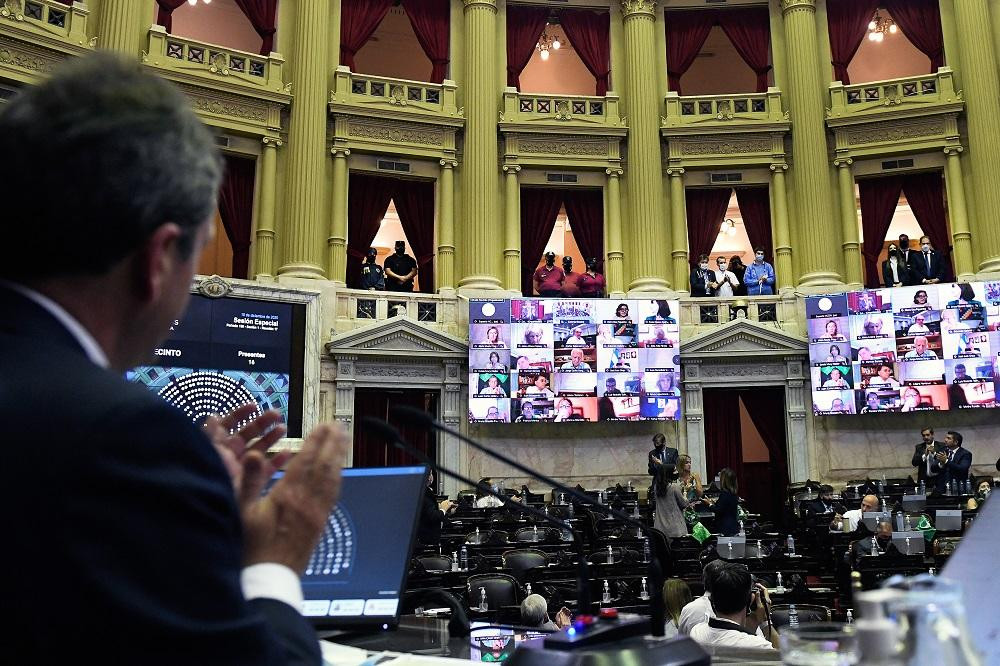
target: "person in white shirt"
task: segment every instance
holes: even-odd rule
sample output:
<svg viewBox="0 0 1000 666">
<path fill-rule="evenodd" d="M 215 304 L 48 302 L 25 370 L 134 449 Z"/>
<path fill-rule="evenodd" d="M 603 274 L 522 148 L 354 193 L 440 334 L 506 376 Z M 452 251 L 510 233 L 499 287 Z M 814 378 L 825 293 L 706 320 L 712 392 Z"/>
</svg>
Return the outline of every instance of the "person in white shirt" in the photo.
<svg viewBox="0 0 1000 666">
<path fill-rule="evenodd" d="M 842 514 L 835 515 L 830 527 L 831 531 L 842 531 L 846 522 L 848 532 L 852 532 L 856 530 L 863 517 L 863 513 L 877 511 L 879 504 L 879 500 L 877 496 L 869 494 L 862 498 L 860 509 L 856 509 L 847 511 Z"/>
<path fill-rule="evenodd" d="M 771 624 L 768 614 L 770 599 L 765 587 L 759 583 L 754 584 L 750 573 L 744 565 L 727 563 L 718 574 L 713 585 L 711 600 L 716 616 L 694 627 L 690 634 L 691 638 L 702 645 L 766 649 L 779 649 L 779 638 L 777 629 Z M 769 639 L 757 634 L 758 629 L 768 629 Z"/>
<path fill-rule="evenodd" d="M 587 345 L 586 341 L 582 336 L 582 328 L 578 327 L 572 330 L 572 334 L 565 340 L 564 345 L 568 347 L 582 347 Z"/>
<path fill-rule="evenodd" d="M 844 379 L 842 371 L 837 368 L 833 368 L 830 373 L 830 377 L 822 385 L 823 388 L 849 388 L 848 382 Z"/>
<path fill-rule="evenodd" d="M 716 292 L 716 296 L 729 298 L 733 296 L 735 288 L 739 287 L 740 281 L 735 274 L 728 270 L 728 263 L 724 257 L 718 257 L 716 261 L 718 268 L 714 273 L 715 277 L 715 281 L 718 285 Z"/>
<path fill-rule="evenodd" d="M 711 591 L 718 573 L 728 564 L 725 560 L 719 559 L 706 564 L 703 570 L 702 579 L 705 593 L 684 605 L 681 610 L 679 619 L 677 623 L 678 633 L 688 636 L 696 626 L 704 623 L 716 616 L 711 603 Z M 758 635 L 762 637 L 763 635 L 758 628 Z"/>
<path fill-rule="evenodd" d="M 554 397 L 554 393 L 548 387 L 548 377 L 543 374 L 539 374 L 535 379 L 533 385 L 527 387 L 524 392 L 524 396 L 531 396 L 543 399 L 551 399 Z"/>
<path fill-rule="evenodd" d="M 926 336 L 916 336 L 913 342 L 913 348 L 904 355 L 903 359 L 938 359 L 937 355 L 933 350 L 929 349 L 929 342 Z"/>
<path fill-rule="evenodd" d="M 914 323 L 910 325 L 907 331 L 907 335 L 917 335 L 930 333 L 930 329 L 925 325 L 925 316 L 923 313 L 919 313 L 914 316 Z"/>
<path fill-rule="evenodd" d="M 477 508 L 496 508 L 504 505 L 503 501 L 497 497 L 489 493 L 490 489 L 498 492 L 493 486 L 491 478 L 484 478 L 479 481 L 476 491 L 477 497 L 474 506 Z M 520 502 L 520 497 L 515 495 L 510 497 L 511 502 Z"/>
<path fill-rule="evenodd" d="M 887 363 L 883 363 L 879 367 L 876 375 L 869 378 L 867 381 L 867 387 L 889 387 L 896 390 L 900 387 L 899 381 L 892 377 L 892 373 L 893 369 L 891 365 Z"/>
<path fill-rule="evenodd" d="M 572 371 L 591 372 L 592 368 L 587 364 L 583 362 L 584 354 L 582 349 L 578 348 L 573 348 L 571 351 L 571 360 L 560 366 L 560 370 L 565 371 Z"/>
</svg>

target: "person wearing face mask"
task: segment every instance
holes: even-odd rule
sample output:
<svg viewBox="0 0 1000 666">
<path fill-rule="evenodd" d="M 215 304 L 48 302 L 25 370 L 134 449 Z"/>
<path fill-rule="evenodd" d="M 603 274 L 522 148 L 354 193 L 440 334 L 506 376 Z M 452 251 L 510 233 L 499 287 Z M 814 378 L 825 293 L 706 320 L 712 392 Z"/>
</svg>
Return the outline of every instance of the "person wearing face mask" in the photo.
<svg viewBox="0 0 1000 666">
<path fill-rule="evenodd" d="M 388 256 L 384 261 L 383 266 L 387 279 L 387 287 L 389 291 L 402 292 L 412 292 L 414 288 L 414 280 L 418 272 L 416 260 L 405 253 L 405 242 L 400 240 L 395 242 L 393 255 Z"/>
<path fill-rule="evenodd" d="M 855 569 L 862 558 L 877 555 L 899 555 L 899 552 L 892 543 L 892 527 L 890 521 L 880 521 L 877 525 L 873 543 L 872 537 L 865 537 L 853 543 L 850 552 L 851 560 Z M 878 552 L 874 551 L 877 547 Z"/>
<path fill-rule="evenodd" d="M 717 268 L 714 272 L 714 280 L 718 285 L 716 295 L 720 297 L 729 298 L 733 297 L 736 289 L 740 286 L 741 282 L 734 273 L 729 270 L 729 265 L 725 257 L 718 257 L 716 261 Z"/>
<path fill-rule="evenodd" d="M 911 286 L 920 283 L 915 278 L 914 272 L 912 266 L 912 262 L 919 253 L 910 247 L 910 238 L 905 234 L 900 234 L 898 241 L 897 256 L 902 262 L 907 271 L 906 279 L 903 284 L 905 286 Z"/>
<path fill-rule="evenodd" d="M 934 250 L 928 237 L 924 235 L 921 239 L 920 252 L 911 257 L 911 268 L 914 274 L 916 284 L 936 284 L 942 281 L 944 276 L 944 263 L 939 253 Z"/>
<path fill-rule="evenodd" d="M 384 291 L 386 287 L 385 282 L 385 274 L 382 268 L 376 262 L 377 252 L 375 248 L 369 248 L 367 253 L 365 262 L 362 264 L 360 289 Z"/>
<path fill-rule="evenodd" d="M 905 259 L 895 244 L 890 244 L 887 259 L 883 262 L 882 267 L 883 284 L 887 287 L 900 287 L 911 283 L 911 275 Z"/>
<path fill-rule="evenodd" d="M 565 278 L 565 274 L 562 269 L 554 265 L 556 254 L 550 250 L 544 254 L 545 264 L 537 269 L 534 273 L 533 278 L 533 283 L 535 291 L 541 296 L 550 297 L 559 296 Z"/>
<path fill-rule="evenodd" d="M 698 265 L 692 270 L 690 278 L 690 293 L 692 297 L 709 297 L 714 296 L 719 285 L 715 280 L 715 274 L 709 267 L 709 257 L 705 253 L 698 256 Z"/>
<path fill-rule="evenodd" d="M 586 272 L 578 275 L 577 284 L 582 298 L 603 298 L 605 293 L 606 287 L 605 277 L 601 273 L 597 272 L 598 264 L 598 259 L 593 257 L 586 260 Z"/>
<path fill-rule="evenodd" d="M 580 290 L 578 286 L 578 281 L 580 273 L 573 272 L 573 259 L 569 256 L 563 256 L 562 260 L 562 264 L 564 275 L 564 279 L 560 291 L 560 295 L 564 297 L 575 298 L 580 297 Z"/>
<path fill-rule="evenodd" d="M 747 286 L 744 280 L 744 275 L 747 267 L 743 264 L 742 259 L 739 255 L 733 255 L 729 261 L 729 269 L 736 277 L 739 283 L 734 289 L 734 295 L 739 296 L 747 296 Z"/>
<path fill-rule="evenodd" d="M 768 295 L 774 295 L 775 275 L 773 266 L 764 260 L 764 250 L 758 246 L 755 250 L 755 259 L 745 270 L 742 280 L 749 296 Z"/>
</svg>

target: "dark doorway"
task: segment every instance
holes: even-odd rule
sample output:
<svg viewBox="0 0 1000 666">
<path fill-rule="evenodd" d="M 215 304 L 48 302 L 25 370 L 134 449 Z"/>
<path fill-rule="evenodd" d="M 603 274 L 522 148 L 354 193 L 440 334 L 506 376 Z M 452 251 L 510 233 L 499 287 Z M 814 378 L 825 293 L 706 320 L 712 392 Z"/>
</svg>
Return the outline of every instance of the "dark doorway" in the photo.
<svg viewBox="0 0 1000 666">
<path fill-rule="evenodd" d="M 749 389 L 707 389 L 703 392 L 706 462 L 708 482 L 724 467 L 731 467 L 737 474 L 740 496 L 746 500 L 745 505 L 750 512 L 761 514 L 763 520 L 780 524 L 783 519 L 783 508 L 788 481 L 787 452 L 785 425 L 785 396 L 783 387 L 760 387 Z"/>
<path fill-rule="evenodd" d="M 415 464 L 419 462 L 410 455 L 386 441 L 381 437 L 367 431 L 361 421 L 366 416 L 386 420 L 398 429 L 405 440 L 432 460 L 436 460 L 436 438 L 432 433 L 396 422 L 388 410 L 397 405 L 405 405 L 422 409 L 437 417 L 438 413 L 438 392 L 415 389 L 392 390 L 367 388 L 355 390 L 354 417 L 353 467 L 377 467 Z"/>
</svg>

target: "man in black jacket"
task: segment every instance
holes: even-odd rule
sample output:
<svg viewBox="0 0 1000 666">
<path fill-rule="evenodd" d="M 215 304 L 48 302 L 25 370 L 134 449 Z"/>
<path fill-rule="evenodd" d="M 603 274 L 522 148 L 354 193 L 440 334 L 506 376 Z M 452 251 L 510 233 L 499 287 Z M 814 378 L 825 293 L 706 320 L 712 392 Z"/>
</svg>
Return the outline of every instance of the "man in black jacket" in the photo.
<svg viewBox="0 0 1000 666">
<path fill-rule="evenodd" d="M 434 473 L 431 469 L 428 474 L 428 480 L 422 502 L 421 512 L 419 517 L 417 538 L 419 543 L 425 545 L 439 545 L 441 537 L 441 526 L 447 515 L 453 512 L 456 506 L 454 502 L 446 499 L 439 503 L 433 488 L 434 480 Z"/>
<path fill-rule="evenodd" d="M 925 236 L 920 239 L 921 245 L 920 252 L 912 253 L 909 266 L 912 273 L 913 284 L 936 284 L 944 280 L 945 267 L 943 259 L 939 253 L 933 249 L 929 237 Z"/>
<path fill-rule="evenodd" d="M 928 490 L 934 488 L 936 483 L 936 476 L 940 473 L 934 461 L 935 453 L 946 450 L 944 443 L 935 440 L 933 427 L 925 427 L 921 432 L 922 442 L 914 446 L 915 450 L 910 464 L 917 468 L 917 475 L 918 481 L 924 481 Z"/>
<path fill-rule="evenodd" d="M 263 446 L 247 445 L 278 417 L 268 414 L 230 436 L 231 420 L 211 424 L 212 441 L 182 413 L 145 389 L 123 381 L 124 371 L 146 360 L 184 310 L 200 253 L 210 239 L 222 167 L 213 139 L 180 92 L 135 64 L 101 53 L 76 60 L 39 85 L 26 88 L 0 111 L 0 152 L 7 162 L 6 184 L 19 194 L 6 202 L 7 235 L 0 247 L 0 413 L 8 440 L 19 444 L 7 451 L 10 470 L 0 493 L 8 547 L 0 555 L 4 594 L 5 653 L 11 664 L 48 664 L 81 661 L 115 664 L 320 664 L 321 656 L 315 633 L 301 615 L 302 593 L 299 578 L 325 525 L 340 485 L 340 465 L 349 442 L 342 430 L 329 426 L 316 427 L 265 498 L 261 495 L 274 470 L 262 453 L 276 436 L 262 437 Z"/>
<path fill-rule="evenodd" d="M 658 469 L 662 465 L 667 464 L 676 466 L 679 455 L 678 449 L 666 446 L 666 437 L 661 433 L 657 433 L 652 439 L 654 447 L 648 454 L 648 471 L 649 475 L 655 477 Z"/>
</svg>

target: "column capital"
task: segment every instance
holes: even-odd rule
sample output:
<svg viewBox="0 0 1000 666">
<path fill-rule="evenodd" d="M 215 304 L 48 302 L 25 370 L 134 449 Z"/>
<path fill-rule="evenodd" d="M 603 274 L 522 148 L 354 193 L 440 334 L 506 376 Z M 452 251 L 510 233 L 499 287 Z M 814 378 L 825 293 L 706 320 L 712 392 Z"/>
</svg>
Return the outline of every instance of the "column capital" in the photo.
<svg viewBox="0 0 1000 666">
<path fill-rule="evenodd" d="M 781 0 L 781 7 L 783 12 L 786 13 L 792 12 L 798 10 L 804 10 L 816 13 L 816 0 Z"/>
<path fill-rule="evenodd" d="M 442 159 L 438 161 L 440 166 L 446 169 L 453 169 L 457 167 L 458 161 L 454 159 Z"/>
<path fill-rule="evenodd" d="M 624 21 L 631 18 L 644 17 L 651 19 L 655 18 L 656 0 L 621 0 L 621 6 Z"/>
<path fill-rule="evenodd" d="M 847 157 L 845 158 L 839 158 L 834 160 L 834 165 L 839 168 L 845 168 L 849 169 L 854 162 L 853 158 Z"/>
<path fill-rule="evenodd" d="M 607 176 L 615 178 L 620 178 L 624 173 L 622 168 L 607 168 L 605 171 Z"/>
<path fill-rule="evenodd" d="M 772 164 L 768 167 L 771 171 L 776 173 L 780 171 L 783 172 L 788 171 L 789 167 L 787 163 L 782 163 L 778 164 Z"/>
<path fill-rule="evenodd" d="M 964 147 L 960 146 L 948 146 L 943 149 L 943 152 L 948 156 L 958 156 L 964 151 Z"/>
<path fill-rule="evenodd" d="M 283 146 L 283 141 L 281 138 L 264 136 L 261 140 L 262 144 L 266 147 L 277 148 Z"/>
<path fill-rule="evenodd" d="M 350 149 L 343 147 L 337 146 L 333 146 L 330 151 L 331 155 L 335 158 L 347 158 L 351 153 Z"/>
<path fill-rule="evenodd" d="M 505 164 L 501 167 L 504 173 L 510 175 L 517 175 L 521 171 L 522 167 L 516 164 Z"/>
<path fill-rule="evenodd" d="M 685 174 L 686 170 L 682 167 L 668 167 L 665 172 L 668 176 L 676 178 L 680 178 Z"/>
<path fill-rule="evenodd" d="M 477 8 L 483 8 L 491 10 L 495 13 L 497 10 L 497 4 L 496 0 L 463 0 L 463 5 L 466 10 Z"/>
</svg>

